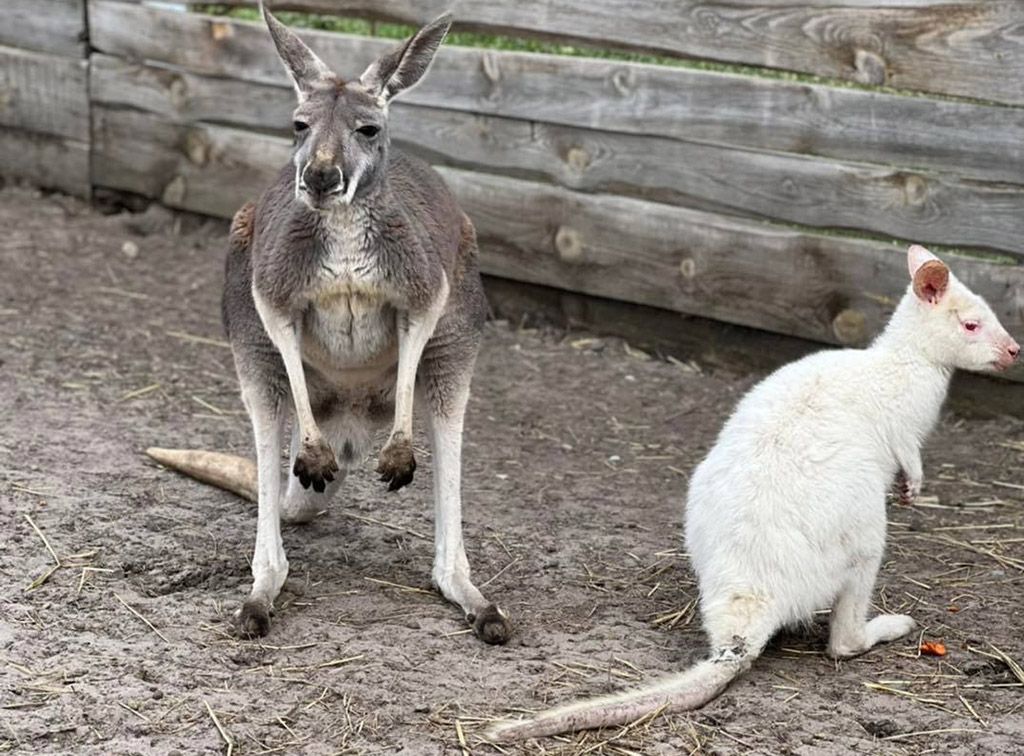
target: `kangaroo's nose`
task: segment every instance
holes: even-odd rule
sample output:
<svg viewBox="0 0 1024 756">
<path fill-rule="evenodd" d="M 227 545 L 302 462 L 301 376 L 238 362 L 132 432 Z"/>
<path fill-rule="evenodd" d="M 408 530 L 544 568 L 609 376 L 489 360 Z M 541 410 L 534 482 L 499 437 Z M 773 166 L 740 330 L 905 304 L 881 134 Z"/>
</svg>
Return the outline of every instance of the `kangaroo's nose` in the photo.
<svg viewBox="0 0 1024 756">
<path fill-rule="evenodd" d="M 1021 350 L 1019 344 L 1015 341 L 1011 341 L 1011 344 L 1007 347 L 1007 351 L 1011 358 L 1015 360 L 1019 355 Z"/>
<path fill-rule="evenodd" d="M 308 164 L 303 172 L 303 181 L 310 190 L 319 194 L 330 194 L 342 190 L 342 174 L 340 168 L 334 165 L 318 166 Z"/>
</svg>

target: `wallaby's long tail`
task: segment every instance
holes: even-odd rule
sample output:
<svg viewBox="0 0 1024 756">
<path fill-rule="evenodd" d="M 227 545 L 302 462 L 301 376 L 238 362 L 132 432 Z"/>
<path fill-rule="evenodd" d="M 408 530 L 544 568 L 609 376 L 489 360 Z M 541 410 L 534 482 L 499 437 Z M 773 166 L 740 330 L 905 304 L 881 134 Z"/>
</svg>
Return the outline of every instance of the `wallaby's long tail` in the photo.
<svg viewBox="0 0 1024 756">
<path fill-rule="evenodd" d="M 627 724 L 659 711 L 683 711 L 698 708 L 719 695 L 730 682 L 749 668 L 756 654 L 722 659 L 702 661 L 684 672 L 664 679 L 649 687 L 614 695 L 581 701 L 540 713 L 533 719 L 498 725 L 487 734 L 488 739 L 498 743 L 559 734 L 565 732 Z"/>
<path fill-rule="evenodd" d="M 152 447 L 146 450 L 147 455 L 162 465 L 202 481 L 232 492 L 252 501 L 257 501 L 258 497 L 257 470 L 253 461 L 239 456 L 207 451 L 167 449 Z"/>
</svg>

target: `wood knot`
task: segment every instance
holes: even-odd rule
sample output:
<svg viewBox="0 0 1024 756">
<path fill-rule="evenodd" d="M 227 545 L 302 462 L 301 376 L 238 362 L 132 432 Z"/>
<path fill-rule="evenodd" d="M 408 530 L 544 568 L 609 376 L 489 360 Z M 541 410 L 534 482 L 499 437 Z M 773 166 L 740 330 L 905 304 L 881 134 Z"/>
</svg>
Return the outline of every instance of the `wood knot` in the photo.
<svg viewBox="0 0 1024 756">
<path fill-rule="evenodd" d="M 567 164 L 574 170 L 580 172 L 584 171 L 590 163 L 590 157 L 586 150 L 578 146 L 574 146 L 567 151 L 566 158 Z"/>
<path fill-rule="evenodd" d="M 215 41 L 220 41 L 228 39 L 234 36 L 234 26 L 229 22 L 213 20 L 209 24 L 209 30 L 211 38 Z"/>
<path fill-rule="evenodd" d="M 581 234 L 576 230 L 567 226 L 560 226 L 555 234 L 554 243 L 559 256 L 563 261 L 572 262 L 579 260 L 583 255 L 583 240 Z"/>
<path fill-rule="evenodd" d="M 167 205 L 172 206 L 181 206 L 185 198 L 187 190 L 187 182 L 183 176 L 177 174 L 166 186 L 162 194 L 162 202 Z"/>
<path fill-rule="evenodd" d="M 497 56 L 489 52 L 484 52 L 481 56 L 481 68 L 486 78 L 493 84 L 497 84 L 501 78 L 501 72 Z"/>
<path fill-rule="evenodd" d="M 840 344 L 846 346 L 861 345 L 865 340 L 867 318 L 860 310 L 848 308 L 838 313 L 832 321 L 833 334 Z"/>
<path fill-rule="evenodd" d="M 694 259 L 689 257 L 684 259 L 680 262 L 679 269 L 680 273 L 684 279 L 689 280 L 693 279 L 696 274 L 696 263 Z"/>
<path fill-rule="evenodd" d="M 887 77 L 886 64 L 884 59 L 878 54 L 865 50 L 857 50 L 854 57 L 854 80 L 863 84 L 879 86 L 885 84 Z"/>
<path fill-rule="evenodd" d="M 186 135 L 184 147 L 184 151 L 190 161 L 196 165 L 203 166 L 209 162 L 210 152 L 210 144 L 202 131 L 196 130 L 192 130 Z"/>
<path fill-rule="evenodd" d="M 635 88 L 636 84 L 636 77 L 635 72 L 631 69 L 620 69 L 613 74 L 611 78 L 612 87 L 622 96 L 629 96 Z"/>
<path fill-rule="evenodd" d="M 902 189 L 904 197 L 904 204 L 912 206 L 918 206 L 923 204 L 927 198 L 928 190 L 928 184 L 925 178 L 917 174 L 906 173 L 902 175 Z"/>
<path fill-rule="evenodd" d="M 714 35 L 719 33 L 720 29 L 725 23 L 723 17 L 717 12 L 709 8 L 698 7 L 693 12 L 692 17 L 695 24 L 703 34 Z"/>
<path fill-rule="evenodd" d="M 168 86 L 168 95 L 170 102 L 175 109 L 181 111 L 187 103 L 188 93 L 188 86 L 184 79 L 179 75 L 174 75 Z"/>
</svg>

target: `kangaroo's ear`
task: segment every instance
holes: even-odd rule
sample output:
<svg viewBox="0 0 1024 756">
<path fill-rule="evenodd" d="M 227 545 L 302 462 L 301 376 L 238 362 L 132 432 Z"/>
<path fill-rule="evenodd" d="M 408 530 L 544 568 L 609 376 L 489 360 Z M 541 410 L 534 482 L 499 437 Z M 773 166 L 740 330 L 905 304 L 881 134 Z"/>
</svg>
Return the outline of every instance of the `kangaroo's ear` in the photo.
<svg viewBox="0 0 1024 756">
<path fill-rule="evenodd" d="M 360 82 L 373 94 L 387 101 L 399 93 L 412 87 L 420 81 L 430 66 L 438 49 L 451 27 L 452 17 L 450 13 L 446 13 L 425 26 L 400 47 L 386 54 L 369 66 L 360 78 Z"/>
<path fill-rule="evenodd" d="M 300 100 L 305 99 L 310 93 L 315 85 L 333 75 L 330 70 L 299 37 L 282 23 L 269 11 L 261 0 L 260 5 L 261 11 L 280 58 L 284 64 L 292 80 Z"/>
</svg>

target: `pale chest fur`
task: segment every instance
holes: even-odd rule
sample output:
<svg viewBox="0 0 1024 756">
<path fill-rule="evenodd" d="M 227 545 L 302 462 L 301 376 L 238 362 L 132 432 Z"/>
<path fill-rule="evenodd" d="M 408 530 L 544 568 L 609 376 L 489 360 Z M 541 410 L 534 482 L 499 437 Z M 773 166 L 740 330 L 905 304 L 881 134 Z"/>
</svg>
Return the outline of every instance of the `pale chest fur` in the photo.
<svg viewBox="0 0 1024 756">
<path fill-rule="evenodd" d="M 304 361 L 329 378 L 344 383 L 370 381 L 393 366 L 397 360 L 396 310 L 390 302 L 382 272 L 375 256 L 366 250 L 358 232 L 341 229 L 322 263 L 304 315 L 302 349 Z"/>
</svg>

